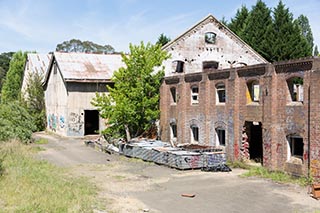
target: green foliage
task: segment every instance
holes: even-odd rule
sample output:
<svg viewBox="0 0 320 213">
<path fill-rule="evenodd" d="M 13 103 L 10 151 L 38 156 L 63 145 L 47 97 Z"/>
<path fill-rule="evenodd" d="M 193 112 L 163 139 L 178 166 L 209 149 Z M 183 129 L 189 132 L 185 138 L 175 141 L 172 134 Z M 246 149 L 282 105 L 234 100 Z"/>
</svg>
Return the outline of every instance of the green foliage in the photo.
<svg viewBox="0 0 320 213">
<path fill-rule="evenodd" d="M 9 102 L 6 104 L 1 104 L 0 107 L 0 141 L 6 141 L 10 139 L 18 139 L 22 141 L 27 142 L 30 140 L 32 133 L 36 128 L 33 122 L 33 118 L 24 107 L 22 107 L 18 101 L 11 101 L 13 102 Z"/>
<path fill-rule="evenodd" d="M 109 95 L 101 94 L 97 94 L 91 103 L 98 108 L 102 117 L 108 119 L 108 127 L 105 132 L 115 137 L 120 136 L 124 137 L 126 132 L 135 137 L 139 135 L 150 127 L 155 120 L 159 118 L 159 90 L 164 73 L 164 68 L 160 67 L 163 60 L 165 60 L 169 57 L 167 53 L 161 50 L 161 45 L 144 44 L 142 41 L 139 46 L 137 46 L 130 44 L 130 55 L 122 54 L 122 59 L 126 66 L 125 68 L 121 68 L 113 74 L 112 81 L 115 83 L 114 88 L 108 87 Z"/>
<path fill-rule="evenodd" d="M 155 43 L 157 44 L 161 44 L 159 45 L 163 46 L 171 41 L 171 39 L 162 33 L 159 37 L 157 42 Z"/>
<path fill-rule="evenodd" d="M 258 0 L 255 6 L 253 6 L 246 20 L 242 30 L 239 34 L 243 40 L 264 57 L 265 59 L 270 60 L 272 59 L 272 48 L 270 48 L 270 44 L 272 44 L 273 39 L 273 32 L 272 23 L 271 10 L 267 7 L 265 3 L 260 0 Z M 245 8 L 243 13 L 245 17 Z"/>
<path fill-rule="evenodd" d="M 45 103 L 44 98 L 44 91 L 42 85 L 42 83 L 43 75 L 37 72 L 32 72 L 34 73 L 30 73 L 27 77 L 27 85 L 23 95 L 23 101 L 25 106 L 28 111 L 32 116 L 34 118 L 34 122 L 37 128 L 37 131 L 45 130 L 46 124 Z"/>
<path fill-rule="evenodd" d="M 236 14 L 234 18 L 232 18 L 230 24 L 228 24 L 229 29 L 230 29 L 239 36 L 240 36 L 244 29 L 246 21 L 248 17 L 249 13 L 248 9 L 244 6 L 242 6 L 241 9 L 238 9 Z"/>
<path fill-rule="evenodd" d="M 229 167 L 234 168 L 249 169 L 252 167 L 243 161 L 228 161 L 227 164 Z"/>
<path fill-rule="evenodd" d="M 313 55 L 315 56 L 319 56 L 319 52 L 317 44 L 314 49 L 314 51 Z"/>
<path fill-rule="evenodd" d="M 65 41 L 62 43 L 57 45 L 56 47 L 56 51 L 69 52 L 78 52 L 97 53 L 113 53 L 115 52 L 114 48 L 110 45 L 101 45 L 94 43 L 90 41 L 83 41 L 76 39 L 72 39 L 69 41 Z"/>
<path fill-rule="evenodd" d="M 0 180 L 0 194 L 1 208 L 0 212 L 86 212 L 92 212 L 95 205 L 98 204 L 94 199 L 96 192 L 95 187 L 85 178 L 71 178 L 64 169 L 56 167 L 45 161 L 34 160 L 32 147 L 16 142 L 9 142 L 1 145 L 0 150 L 0 156 L 3 156 L 3 163 L 4 173 Z"/>
<path fill-rule="evenodd" d="M 270 179 L 276 182 L 285 183 L 291 183 L 298 184 L 302 186 L 306 186 L 306 185 L 310 184 L 310 182 L 307 178 L 303 177 L 300 178 L 294 177 L 290 175 L 280 171 L 269 171 L 267 168 L 263 167 L 251 167 L 250 170 L 242 175 L 244 177 L 250 177 L 252 176 L 265 178 Z"/>
<path fill-rule="evenodd" d="M 293 16 L 281 1 L 280 0 L 278 5 L 274 11 L 274 21 L 273 25 L 274 31 L 273 54 L 273 61 L 281 61 L 286 60 L 303 57 L 310 55 L 310 49 L 308 45 L 307 40 L 303 37 L 301 35 L 299 26 L 293 20 Z"/>
<path fill-rule="evenodd" d="M 0 94 L 1 92 L 2 86 L 7 73 L 9 69 L 10 59 L 11 61 L 12 55 L 15 53 L 13 52 L 8 52 L 6 53 L 1 53 L 0 56 Z"/>
<path fill-rule="evenodd" d="M 299 26 L 301 35 L 304 39 L 305 38 L 308 44 L 308 55 L 310 55 L 311 57 L 312 54 L 314 43 L 313 44 L 314 39 L 313 38 L 313 34 L 310 26 L 309 21 L 307 17 L 303 15 L 300 15 L 294 22 Z"/>
<path fill-rule="evenodd" d="M 5 79 L 2 89 L 1 95 L 2 95 L 1 99 L 1 103 L 7 103 L 11 101 L 20 100 L 20 93 L 22 82 L 25 63 L 27 55 L 26 53 L 22 53 L 21 51 L 14 53 L 10 62 L 10 66 Z"/>
</svg>

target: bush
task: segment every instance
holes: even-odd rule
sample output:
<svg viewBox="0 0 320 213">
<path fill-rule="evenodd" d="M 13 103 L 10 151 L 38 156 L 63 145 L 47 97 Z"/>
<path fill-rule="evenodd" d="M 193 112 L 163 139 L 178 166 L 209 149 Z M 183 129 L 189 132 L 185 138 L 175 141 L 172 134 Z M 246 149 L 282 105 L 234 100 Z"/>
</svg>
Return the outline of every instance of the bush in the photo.
<svg viewBox="0 0 320 213">
<path fill-rule="evenodd" d="M 10 103 L 0 105 L 0 141 L 6 141 L 10 139 L 18 139 L 24 142 L 28 142 L 31 138 L 32 132 L 36 130 L 36 126 L 34 125 L 34 121 L 33 117 L 29 114 L 27 110 L 18 103 L 20 102 L 15 101 L 13 102 L 8 102 Z"/>
</svg>

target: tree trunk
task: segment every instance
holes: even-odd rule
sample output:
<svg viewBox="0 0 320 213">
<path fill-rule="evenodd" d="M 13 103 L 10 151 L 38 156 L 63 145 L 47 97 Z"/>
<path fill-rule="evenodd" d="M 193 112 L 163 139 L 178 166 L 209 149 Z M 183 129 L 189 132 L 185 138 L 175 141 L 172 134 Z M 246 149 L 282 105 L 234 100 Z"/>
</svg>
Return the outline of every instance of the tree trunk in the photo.
<svg viewBox="0 0 320 213">
<path fill-rule="evenodd" d="M 127 124 L 123 125 L 125 126 L 125 129 L 127 141 L 128 143 L 131 139 L 129 128 Z"/>
</svg>

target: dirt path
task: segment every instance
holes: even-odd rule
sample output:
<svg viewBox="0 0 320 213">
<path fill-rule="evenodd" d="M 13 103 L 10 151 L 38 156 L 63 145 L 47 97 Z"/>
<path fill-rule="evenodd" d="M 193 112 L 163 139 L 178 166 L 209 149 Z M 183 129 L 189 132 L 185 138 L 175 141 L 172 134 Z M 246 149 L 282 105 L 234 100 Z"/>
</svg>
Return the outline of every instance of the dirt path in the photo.
<svg viewBox="0 0 320 213">
<path fill-rule="evenodd" d="M 98 198 L 103 200 L 107 212 L 191 212 L 310 212 L 320 211 L 320 202 L 309 197 L 307 193 L 307 189 L 292 185 L 278 184 L 265 180 L 254 178 L 247 179 L 238 177 L 244 170 L 235 170 L 229 173 L 218 173 L 195 171 L 180 171 L 134 159 L 128 158 L 122 156 L 105 154 L 85 146 L 82 139 L 68 139 L 42 133 L 37 133 L 35 137 L 47 138 L 49 143 L 41 146 L 47 150 L 38 153 L 40 158 L 49 160 L 59 166 L 63 166 L 69 168 L 72 174 L 78 176 L 85 176 L 89 177 L 91 181 L 95 183 L 99 190 Z M 180 195 L 184 193 L 195 194 L 195 198 L 187 198 Z"/>
</svg>

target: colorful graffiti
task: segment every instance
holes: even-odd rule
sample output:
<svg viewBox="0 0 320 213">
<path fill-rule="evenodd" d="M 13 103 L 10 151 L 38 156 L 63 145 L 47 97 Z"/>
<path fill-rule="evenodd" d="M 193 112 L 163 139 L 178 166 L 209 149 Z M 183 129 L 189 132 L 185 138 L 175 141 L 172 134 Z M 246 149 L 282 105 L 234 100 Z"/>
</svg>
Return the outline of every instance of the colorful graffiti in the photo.
<svg viewBox="0 0 320 213">
<path fill-rule="evenodd" d="M 198 168 L 200 163 L 201 163 L 201 156 L 186 156 L 184 159 L 184 160 L 190 167 L 191 168 Z"/>
<path fill-rule="evenodd" d="M 62 130 L 65 126 L 65 119 L 61 114 L 59 120 L 59 125 Z"/>
<path fill-rule="evenodd" d="M 48 126 L 51 131 L 56 131 L 57 127 L 57 116 L 56 116 L 53 114 L 49 114 L 48 117 Z"/>
</svg>

